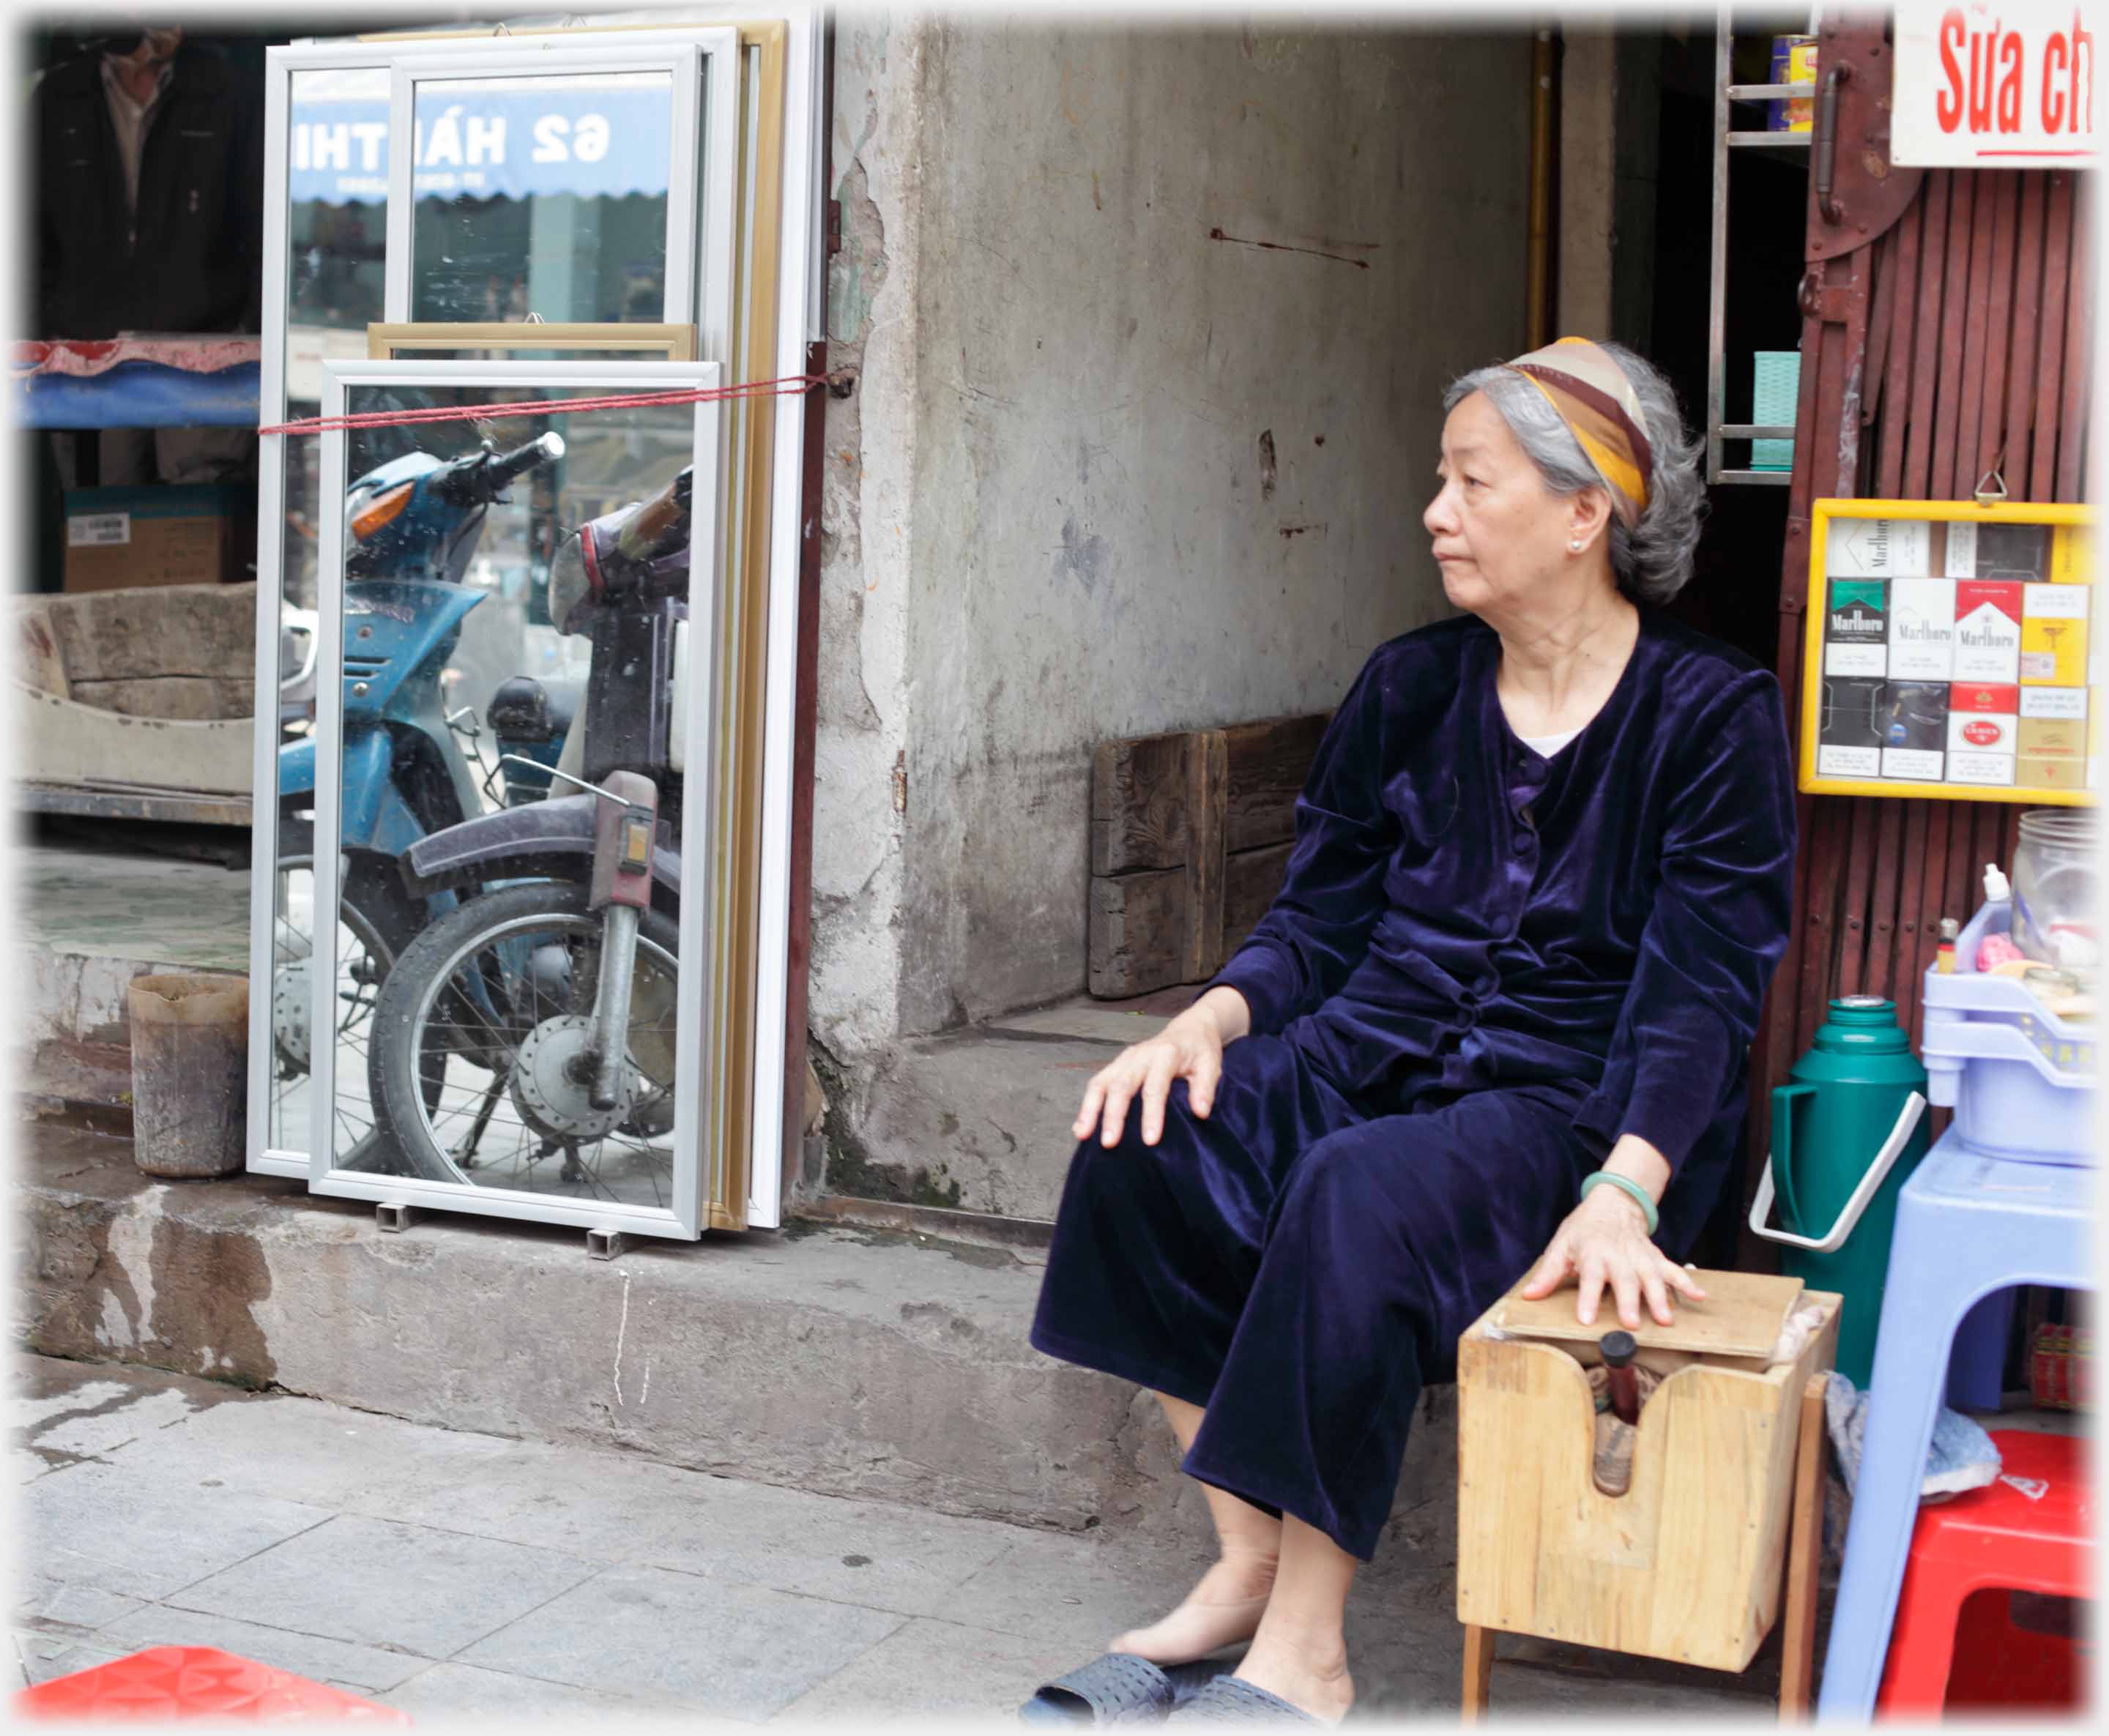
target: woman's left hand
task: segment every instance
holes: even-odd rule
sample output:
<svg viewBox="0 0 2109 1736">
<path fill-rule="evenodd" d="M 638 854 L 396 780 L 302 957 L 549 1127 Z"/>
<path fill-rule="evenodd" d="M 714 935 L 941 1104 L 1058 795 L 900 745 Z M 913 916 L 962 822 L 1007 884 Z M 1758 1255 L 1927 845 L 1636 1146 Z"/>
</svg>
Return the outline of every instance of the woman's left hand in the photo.
<svg viewBox="0 0 2109 1736">
<path fill-rule="evenodd" d="M 1577 1320 L 1584 1325 L 1594 1323 L 1601 1296 L 1607 1285 L 1614 1297 L 1620 1323 L 1630 1331 L 1640 1328 L 1639 1301 L 1644 1296 L 1657 1324 L 1673 1324 L 1670 1291 L 1702 1301 L 1705 1294 L 1691 1272 L 1673 1262 L 1650 1240 L 1641 1206 L 1622 1190 L 1609 1186 L 1595 1188 L 1564 1220 L 1519 1295 L 1531 1301 L 1551 1294 L 1570 1276 L 1578 1278 Z"/>
</svg>

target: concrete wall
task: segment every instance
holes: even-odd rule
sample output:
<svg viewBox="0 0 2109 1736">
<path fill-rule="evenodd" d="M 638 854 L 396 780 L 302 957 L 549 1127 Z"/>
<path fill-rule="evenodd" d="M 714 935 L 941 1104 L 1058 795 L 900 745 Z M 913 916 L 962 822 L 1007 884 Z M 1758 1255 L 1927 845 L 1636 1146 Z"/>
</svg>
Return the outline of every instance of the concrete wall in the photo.
<svg viewBox="0 0 2109 1736">
<path fill-rule="evenodd" d="M 834 358 L 863 369 L 856 395 L 829 408 L 811 1017 L 817 1035 L 841 1057 L 1083 988 L 1090 755 L 1098 738 L 1325 708 L 1381 639 L 1447 612 L 1418 517 L 1432 487 L 1444 381 L 1522 344 L 1529 111 L 1529 37 L 1069 29 L 844 14 L 838 28 L 834 169 L 846 237 L 830 280 Z"/>
</svg>

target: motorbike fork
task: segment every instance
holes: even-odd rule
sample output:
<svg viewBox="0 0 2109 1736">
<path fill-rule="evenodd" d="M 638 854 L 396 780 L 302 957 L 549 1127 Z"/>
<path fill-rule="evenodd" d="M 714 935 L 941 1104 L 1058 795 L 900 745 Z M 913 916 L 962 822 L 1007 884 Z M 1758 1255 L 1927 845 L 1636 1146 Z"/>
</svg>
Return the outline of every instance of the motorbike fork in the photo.
<svg viewBox="0 0 2109 1736">
<path fill-rule="evenodd" d="M 620 1101 L 627 1047 L 639 917 L 650 899 L 652 850 L 659 793 L 652 780 L 635 773 L 618 772 L 609 774 L 597 811 L 589 909 L 600 913 L 603 928 L 591 1044 L 594 1070 L 589 1100 L 596 1111 L 612 1110 Z"/>
</svg>

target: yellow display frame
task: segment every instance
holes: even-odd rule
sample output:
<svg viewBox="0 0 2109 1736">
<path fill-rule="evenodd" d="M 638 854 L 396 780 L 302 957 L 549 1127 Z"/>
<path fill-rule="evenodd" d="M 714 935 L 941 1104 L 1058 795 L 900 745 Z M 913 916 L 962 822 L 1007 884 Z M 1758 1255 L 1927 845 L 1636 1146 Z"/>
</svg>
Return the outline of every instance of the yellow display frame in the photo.
<svg viewBox="0 0 2109 1736">
<path fill-rule="evenodd" d="M 1812 503 L 1811 549 L 1804 643 L 1798 787 L 1812 794 L 2025 803 L 2036 805 L 2094 806 L 2098 798 L 2093 789 L 2052 789 L 2022 785 L 1982 785 L 1894 779 L 1857 779 L 1822 776 L 1817 769 L 1827 586 L 1828 539 L 1831 520 L 1887 519 L 1929 522 L 2043 525 L 2053 531 L 2048 582 L 2093 584 L 2095 576 L 2091 569 L 2076 575 L 2072 571 L 2075 530 L 2092 530 L 2098 521 L 2095 508 L 2080 504 L 1976 501 L 1824 498 Z M 2094 724 L 2094 683 L 2089 680 L 2089 725 Z"/>
</svg>

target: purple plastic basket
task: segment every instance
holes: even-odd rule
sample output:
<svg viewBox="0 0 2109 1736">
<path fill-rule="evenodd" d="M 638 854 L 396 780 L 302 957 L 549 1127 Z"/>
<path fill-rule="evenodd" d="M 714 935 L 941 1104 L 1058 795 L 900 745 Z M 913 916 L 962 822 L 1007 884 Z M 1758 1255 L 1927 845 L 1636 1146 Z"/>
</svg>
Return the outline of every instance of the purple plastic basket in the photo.
<svg viewBox="0 0 2109 1736">
<path fill-rule="evenodd" d="M 1921 1053 L 1929 1076 L 1928 1102 L 1954 1109 L 1957 1133 L 1972 1148 L 1998 1157 L 2040 1163 L 2090 1164 L 2095 1111 L 2098 1033 L 2092 1025 L 2070 1023 L 2055 1017 L 2016 979 L 1979 974 L 1974 967 L 1979 945 L 1987 935 L 2008 932 L 2012 905 L 1987 901 L 1958 937 L 1953 974 L 1926 972 Z"/>
</svg>

